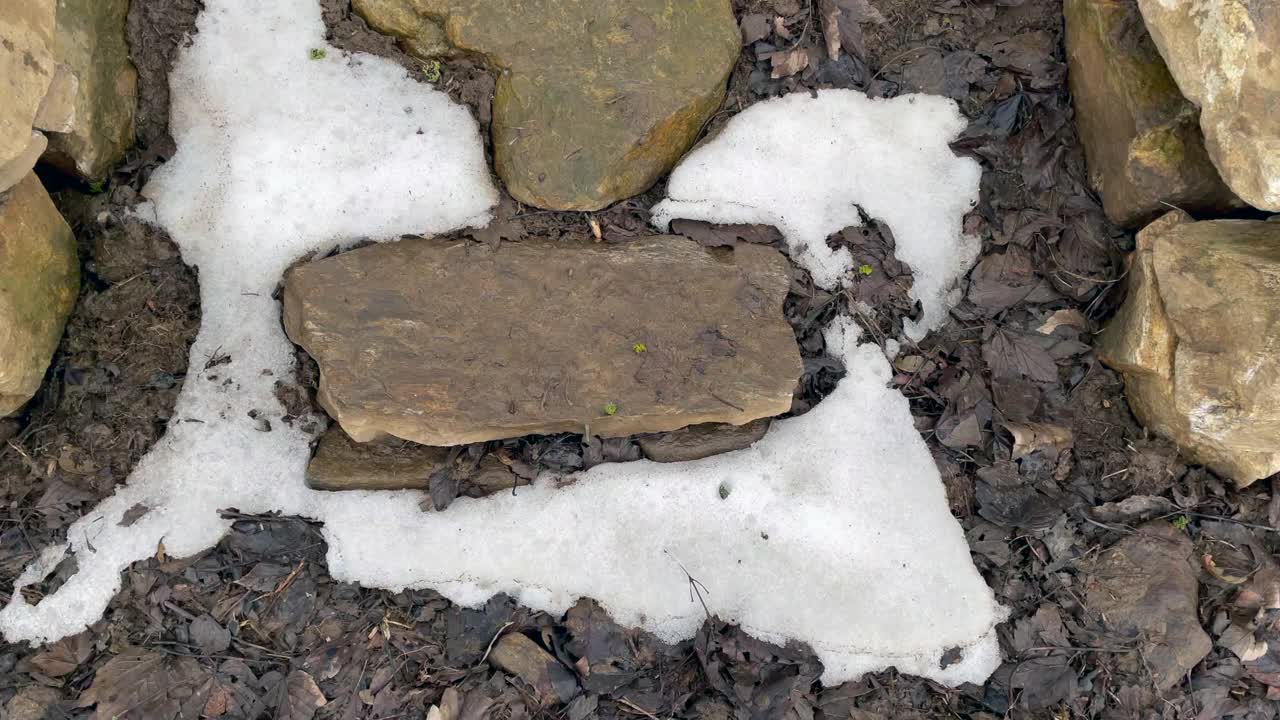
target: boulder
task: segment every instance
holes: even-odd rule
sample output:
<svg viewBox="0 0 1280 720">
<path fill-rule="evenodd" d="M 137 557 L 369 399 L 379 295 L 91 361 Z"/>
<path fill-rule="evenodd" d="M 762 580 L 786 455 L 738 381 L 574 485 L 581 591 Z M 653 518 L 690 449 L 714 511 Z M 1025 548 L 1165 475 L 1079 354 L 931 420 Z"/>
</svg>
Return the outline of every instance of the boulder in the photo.
<svg viewBox="0 0 1280 720">
<path fill-rule="evenodd" d="M 52 356 L 59 343 L 66 320 L 75 302 L 79 287 L 79 266 L 74 238 L 70 228 L 58 212 L 35 173 L 30 174 L 0 198 L 0 417 L 13 413 L 23 406 L 38 390 Z"/>
<path fill-rule="evenodd" d="M 743 425 L 719 424 L 714 423 L 695 425 L 671 432 L 642 435 L 636 438 L 644 454 L 648 459 L 658 462 L 682 462 L 696 460 L 749 447 L 765 436 L 771 424 L 771 419 L 766 418 Z"/>
<path fill-rule="evenodd" d="M 518 677 L 533 690 L 542 706 L 548 706 L 566 703 L 579 693 L 578 683 L 573 673 L 533 640 L 519 632 L 512 632 L 499 638 L 488 655 L 489 662 L 495 667 Z"/>
<path fill-rule="evenodd" d="M 25 177 L 45 147 L 45 137 L 33 131 L 37 114 L 58 69 L 53 55 L 56 6 L 54 0 L 17 0 L 0 5 L 0 98 L 4 98 L 0 105 L 0 192 L 7 190 Z"/>
<path fill-rule="evenodd" d="M 1259 209 L 1280 211 L 1280 51 L 1280 4 L 1274 0 L 1138 0 L 1144 19 L 1154 41 L 1183 94 L 1201 108 L 1200 121 L 1209 154 L 1227 184 L 1241 199 Z"/>
<path fill-rule="evenodd" d="M 313 356 L 321 368 L 318 401 L 356 442 L 365 442 L 389 435 L 427 445 L 448 446 L 535 434 L 578 432 L 607 437 L 668 431 L 703 422 L 745 423 L 787 412 L 803 367 L 792 329 L 783 316 L 783 304 L 790 282 L 790 267 L 780 252 L 761 245 L 709 250 L 681 237 L 644 237 L 622 245 L 535 241 L 504 243 L 496 247 L 468 242 L 420 239 L 367 247 L 294 268 L 284 279 L 284 324 L 289 337 Z"/>
<path fill-rule="evenodd" d="M 492 135 L 496 169 L 512 196 L 523 203 L 558 210 L 596 210 L 646 190 L 684 154 L 721 102 L 740 49 L 740 33 L 728 0 L 532 0 L 515 4 L 493 0 L 356 0 L 353 7 L 374 27 L 403 39 L 406 50 L 420 57 L 439 55 L 442 35 L 455 50 L 483 57 L 498 73 L 493 105 Z"/>
<path fill-rule="evenodd" d="M 73 98 L 73 111 L 64 131 L 50 133 L 49 146 L 43 159 L 60 169 L 89 181 L 101 181 L 121 159 L 134 140 L 134 113 L 137 100 L 137 73 L 129 58 L 129 51 L 125 36 L 125 22 L 130 0 L 58 0 L 55 55 L 77 81 L 62 87 L 62 92 Z"/>
<path fill-rule="evenodd" d="M 1124 374 L 1128 401 L 1138 419 L 1151 430 L 1176 442 L 1186 455 L 1242 486 L 1280 471 L 1280 354 L 1280 303 L 1276 302 L 1276 288 L 1280 286 L 1280 222 L 1229 220 L 1194 222 L 1184 213 L 1174 211 L 1140 231 L 1128 271 L 1128 298 L 1101 338 L 1099 350 L 1103 361 Z"/>
<path fill-rule="evenodd" d="M 1174 207 L 1208 214 L 1243 205 L 1223 183 L 1205 149 L 1197 109 L 1182 95 L 1146 31 L 1135 0 L 1066 0 L 1064 7 L 1069 81 L 1076 113 L 1075 118 L 1086 153 L 1092 183 L 1101 196 L 1107 216 L 1116 224 L 1132 227 L 1144 224 Z"/>
<path fill-rule="evenodd" d="M 1164 521 L 1153 521 L 1101 553 L 1093 565 L 1086 586 L 1086 608 L 1101 615 L 1107 630 L 1138 639 L 1138 653 L 1119 657 L 1135 675 L 1146 676 L 1148 671 L 1156 687 L 1163 690 L 1178 684 L 1189 670 L 1212 650 L 1212 642 L 1198 621 L 1198 567 L 1193 557 L 1193 546 L 1186 534 Z"/>
</svg>

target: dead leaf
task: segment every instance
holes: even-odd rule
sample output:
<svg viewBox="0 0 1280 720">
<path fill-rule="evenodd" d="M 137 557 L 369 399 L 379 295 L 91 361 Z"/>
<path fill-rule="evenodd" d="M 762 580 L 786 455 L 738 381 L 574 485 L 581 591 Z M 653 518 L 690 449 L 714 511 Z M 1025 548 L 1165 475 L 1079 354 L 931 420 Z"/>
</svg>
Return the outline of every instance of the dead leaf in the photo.
<svg viewBox="0 0 1280 720">
<path fill-rule="evenodd" d="M 1012 244 L 1002 253 L 991 253 L 983 257 L 971 275 L 968 299 L 983 310 L 986 315 L 993 316 L 1013 306 L 1028 296 L 1040 281 L 1035 271 L 1030 253 L 1018 246 Z"/>
<path fill-rule="evenodd" d="M 1206 553 L 1202 555 L 1202 565 L 1207 572 L 1220 581 L 1232 585 L 1238 585 L 1242 584 L 1248 580 L 1248 576 L 1235 576 L 1226 573 L 1219 568 L 1211 554 Z"/>
<path fill-rule="evenodd" d="M 195 643 L 205 655 L 217 655 L 227 650 L 231 642 L 231 634 L 229 630 L 221 625 L 211 616 L 207 614 L 203 614 L 191 622 L 188 628 L 188 634 L 191 642 Z"/>
<path fill-rule="evenodd" d="M 809 66 L 809 59 L 807 50 L 800 48 L 794 50 L 775 52 L 768 55 L 771 65 L 771 79 L 778 79 L 791 76 L 804 70 Z"/>
<path fill-rule="evenodd" d="M 1250 662 L 1258 659 L 1267 654 L 1269 647 L 1266 641 L 1257 639 L 1252 631 L 1243 627 L 1231 622 L 1218 638 L 1218 645 L 1228 649 L 1243 662 Z"/>
<path fill-rule="evenodd" d="M 154 718 L 193 717 L 203 709 L 207 699 L 195 690 L 206 685 L 207 675 L 198 662 L 192 658 L 168 655 L 139 648 L 129 648 L 110 660 L 98 670 L 88 690 L 81 694 L 76 707 L 84 708 L 95 706 L 94 720 L 114 720 L 118 718 Z"/>
<path fill-rule="evenodd" d="M 1037 452 L 1043 452 L 1051 458 L 1056 458 L 1061 452 L 1072 448 L 1074 444 L 1073 432 L 1068 428 L 1057 424 L 1029 423 L 1005 423 L 1001 425 L 1013 435 L 1014 445 L 1012 451 L 1012 459 L 1017 460 Z"/>
<path fill-rule="evenodd" d="M 768 37 L 771 31 L 770 23 L 765 15 L 757 13 L 744 15 L 740 24 L 743 46 L 748 45 Z"/>
<path fill-rule="evenodd" d="M 1058 327 L 1067 326 L 1083 331 L 1088 329 L 1088 321 L 1078 309 L 1069 308 L 1056 311 L 1050 315 L 1042 325 L 1037 328 L 1037 332 L 1047 335 L 1052 334 Z"/>
<path fill-rule="evenodd" d="M 312 720 L 318 709 L 326 705 L 328 701 L 310 674 L 301 670 L 293 670 L 287 677 L 284 683 L 284 693 L 275 717 L 281 720 Z"/>
<path fill-rule="evenodd" d="M 32 657 L 30 661 L 43 675 L 55 678 L 64 676 L 72 672 L 87 660 L 92 653 L 92 640 L 88 632 L 83 632 L 75 636 L 67 638 L 46 646 L 44 650 Z"/>
<path fill-rule="evenodd" d="M 867 0 L 819 0 L 818 6 L 828 57 L 833 60 L 837 59 L 842 49 L 859 58 L 864 58 L 866 54 L 862 23 L 884 23 L 886 18 Z"/>
<path fill-rule="evenodd" d="M 982 354 L 994 377 L 1014 377 L 1023 376 L 1038 382 L 1056 382 L 1058 378 L 1058 369 L 1056 363 L 1043 344 L 1043 340 L 1047 340 L 1052 345 L 1057 344 L 1056 339 L 1045 336 L 1033 336 L 992 327 L 982 349 Z"/>
<path fill-rule="evenodd" d="M 144 516 L 149 512 L 149 508 L 145 505 L 141 503 L 136 503 L 123 514 L 121 519 L 118 524 L 123 527 L 130 527 L 139 519 Z"/>
</svg>

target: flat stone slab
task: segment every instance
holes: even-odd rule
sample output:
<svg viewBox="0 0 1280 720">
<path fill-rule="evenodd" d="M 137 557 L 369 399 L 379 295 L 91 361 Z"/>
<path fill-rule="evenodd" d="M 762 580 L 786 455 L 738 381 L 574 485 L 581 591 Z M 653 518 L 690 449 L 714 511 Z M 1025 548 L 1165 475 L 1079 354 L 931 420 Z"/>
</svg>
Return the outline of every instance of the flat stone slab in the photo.
<svg viewBox="0 0 1280 720">
<path fill-rule="evenodd" d="M 515 3 L 492 0 L 355 0 L 353 7 L 375 28 L 401 38 L 408 52 L 423 58 L 441 54 L 448 47 L 481 57 L 498 72 L 493 104 L 492 134 L 496 170 L 514 198 L 526 204 L 558 210 L 596 210 L 646 190 L 682 157 L 724 98 L 726 82 L 740 52 L 740 33 L 729 0 L 527 0 Z"/>
<path fill-rule="evenodd" d="M 705 422 L 741 424 L 787 412 L 803 366 L 793 332 L 781 311 L 792 273 L 781 253 L 755 244 L 711 251 L 683 238 L 658 236 L 616 245 L 532 241 L 502 244 L 495 249 L 478 243 L 421 239 L 368 247 L 297 267 L 285 276 L 284 323 L 288 336 L 316 359 L 322 372 L 318 400 L 354 441 L 365 442 L 389 435 L 427 445 L 448 446 L 533 434 L 580 432 L 606 437 L 668 431 Z"/>
</svg>

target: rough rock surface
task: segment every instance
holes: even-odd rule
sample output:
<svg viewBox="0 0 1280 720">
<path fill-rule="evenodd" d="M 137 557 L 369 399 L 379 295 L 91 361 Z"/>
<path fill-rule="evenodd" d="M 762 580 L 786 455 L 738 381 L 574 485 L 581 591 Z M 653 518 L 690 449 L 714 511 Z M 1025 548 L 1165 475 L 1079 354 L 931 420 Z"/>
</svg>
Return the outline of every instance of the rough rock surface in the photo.
<svg viewBox="0 0 1280 720">
<path fill-rule="evenodd" d="M 735 425 L 714 423 L 695 425 L 671 432 L 643 435 L 636 438 L 646 458 L 657 462 L 682 462 L 695 460 L 748 447 L 765 436 L 772 421 L 766 418 L 743 425 Z"/>
<path fill-rule="evenodd" d="M 1175 212 L 1160 218 L 1139 233 L 1128 273 L 1129 297 L 1103 335 L 1099 349 L 1103 360 L 1125 375 L 1127 398 L 1137 418 L 1152 430 L 1173 440 L 1191 457 L 1243 486 L 1280 471 L 1280 319 L 1280 305 L 1276 301 L 1276 288 L 1280 286 L 1280 223 L 1239 220 L 1192 222 L 1185 213 Z"/>
<path fill-rule="evenodd" d="M 440 54 L 442 33 L 456 50 L 482 55 L 499 72 L 494 96 L 492 131 L 496 170 L 512 195 L 523 203 L 557 210 L 595 210 L 646 190 L 684 154 L 724 96 L 726 81 L 740 51 L 740 33 L 728 0 L 528 0 L 516 4 L 486 0 L 358 0 L 353 6 L 374 27 L 404 39 L 406 50 L 422 58 Z"/>
<path fill-rule="evenodd" d="M 518 676 L 535 691 L 542 705 L 547 706 L 567 702 L 578 693 L 578 684 L 573 674 L 554 657 L 526 635 L 514 632 L 503 636 L 496 642 L 488 658 L 494 666 Z"/>
<path fill-rule="evenodd" d="M 129 0 L 58 0 L 55 54 L 59 62 L 69 67 L 76 77 L 74 118 L 68 131 L 51 133 L 45 160 L 65 171 L 91 181 L 101 180 L 122 157 L 134 140 L 134 113 L 137 97 L 137 73 L 129 58 L 125 34 L 125 24 Z"/>
<path fill-rule="evenodd" d="M 13 413 L 28 401 L 38 389 L 52 355 L 56 349 L 79 289 L 79 267 L 74 238 L 70 228 L 58 212 L 38 178 L 32 173 L 0 198 L 0 417 Z"/>
<path fill-rule="evenodd" d="M 1075 117 L 1088 159 L 1092 183 L 1102 196 L 1106 213 L 1113 222 L 1130 227 L 1142 225 L 1174 207 L 1210 213 L 1241 205 L 1223 182 L 1206 151 L 1196 108 L 1182 95 L 1146 31 L 1136 5 L 1132 0 L 1066 0 L 1064 7 L 1070 88 L 1076 110 Z"/>
<path fill-rule="evenodd" d="M 322 436 L 306 474 L 308 487 L 321 490 L 366 490 L 427 489 L 432 474 L 445 466 L 449 452 L 448 448 L 426 446 L 394 439 L 383 442 L 355 443 L 340 428 L 333 426 Z"/>
<path fill-rule="evenodd" d="M 749 245 L 711 251 L 683 238 L 660 236 L 614 245 L 528 241 L 491 247 L 474 243 L 418 239 L 369 247 L 294 268 L 286 277 L 284 318 L 287 334 L 314 357 L 322 368 L 318 400 L 355 441 L 366 442 L 387 434 L 427 445 L 449 446 L 531 434 L 586 431 L 604 437 L 667 431 L 706 421 L 741 424 L 788 411 L 802 365 L 794 335 L 782 312 L 791 270 L 781 254 L 768 247 Z"/>
<path fill-rule="evenodd" d="M 1166 689 L 1174 685 L 1212 649 L 1212 642 L 1198 622 L 1198 568 L 1192 557 L 1193 546 L 1186 534 L 1163 521 L 1154 521 L 1143 526 L 1102 553 L 1095 563 L 1087 588 L 1086 607 L 1099 613 L 1110 630 L 1139 638 L 1140 657 L 1133 657 L 1134 663 L 1145 662 L 1158 689 Z"/>
<path fill-rule="evenodd" d="M 1152 36 L 1182 92 L 1202 109 L 1200 120 L 1209 153 L 1228 186 L 1247 203 L 1264 210 L 1280 210 L 1280 51 L 1280 4 L 1274 0 L 1139 0 L 1140 9 Z"/>
<path fill-rule="evenodd" d="M 4 98 L 0 105 L 0 192 L 7 190 L 26 176 L 45 146 L 45 138 L 32 130 L 40 106 L 50 87 L 57 69 L 53 56 L 53 36 L 56 6 L 53 0 L 23 0 L 4 3 L 0 8 L 0 98 Z"/>
</svg>

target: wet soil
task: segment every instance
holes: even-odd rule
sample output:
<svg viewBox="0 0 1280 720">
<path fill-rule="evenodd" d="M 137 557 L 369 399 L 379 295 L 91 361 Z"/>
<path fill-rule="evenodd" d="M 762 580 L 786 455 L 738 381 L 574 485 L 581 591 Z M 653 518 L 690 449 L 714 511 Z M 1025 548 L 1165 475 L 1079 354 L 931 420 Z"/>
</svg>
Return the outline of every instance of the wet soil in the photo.
<svg viewBox="0 0 1280 720">
<path fill-rule="evenodd" d="M 42 649 L 0 644 L 0 704 L 14 717 L 422 718 L 434 703 L 457 710 L 448 718 L 841 718 L 1277 718 L 1280 649 L 1249 663 L 1218 647 L 1171 690 L 1157 691 L 1133 637 L 1110 633 L 1085 601 L 1093 557 L 1153 516 L 1175 521 L 1220 568 L 1199 578 L 1200 624 L 1217 633 L 1232 612 L 1238 577 L 1267 565 L 1276 550 L 1280 509 L 1266 482 L 1238 491 L 1137 427 L 1124 402 L 1122 381 L 1097 361 L 1092 339 L 1122 299 L 1123 257 L 1133 238 L 1107 224 L 1089 188 L 1064 81 L 1060 3 L 1055 0 L 870 0 L 885 22 L 861 24 L 863 47 L 827 58 L 816 0 L 736 0 L 737 14 L 755 29 L 708 135 L 743 108 L 773 95 L 822 87 L 854 87 L 880 97 L 922 90 L 950 94 L 973 122 L 954 147 L 984 162 L 982 198 L 965 225 L 984 239 L 984 251 L 949 325 L 898 355 L 894 383 L 904 392 L 943 474 L 952 510 L 968 534 L 975 562 L 1012 616 L 1000 633 L 1005 662 L 986 685 L 950 689 L 890 671 L 832 688 L 816 682 L 821 668 L 805 647 L 763 644 L 712 618 L 691 641 L 672 646 L 618 626 L 588 600 L 560 618 L 529 611 L 500 596 L 480 609 L 460 609 L 430 591 L 388 593 L 335 582 L 325 569 L 325 545 L 316 527 L 295 518 L 241 517 L 218 547 L 184 561 L 158 556 L 130 569 L 105 618 L 86 632 Z M 60 539 L 67 525 L 116 486 L 162 433 L 182 381 L 199 316 L 197 279 L 162 233 L 129 219 L 126 211 L 154 167 L 174 152 L 167 130 L 167 70 L 199 10 L 199 0 L 133 0 L 128 31 L 140 73 L 139 143 L 102 195 L 61 192 L 57 198 L 80 240 L 86 283 L 44 387 L 22 415 L 0 423 L 0 600 L 37 549 Z M 842 294 L 823 293 L 798 270 L 786 308 L 807 362 L 794 413 L 819 402 L 843 370 L 824 358 L 820 328 L 838 311 L 865 302 L 879 311 L 854 314 L 876 340 L 896 337 L 909 314 L 910 271 L 892 258 L 892 235 L 873 221 L 831 237 L 873 270 Z M 491 228 L 467 234 L 482 243 L 527 236 L 584 240 L 599 226 L 603 242 L 622 242 L 648 232 L 647 209 L 662 196 L 662 186 L 591 216 L 523 208 L 506 197 Z M 477 465 L 486 452 L 498 452 L 516 471 L 565 470 L 638 456 L 631 441 L 588 442 L 569 434 L 468 448 L 458 456 Z M 543 705 L 541 689 L 484 662 L 496 635 L 524 632 L 576 681 L 569 703 Z M 351 14 L 348 0 L 321 0 L 334 45 L 393 58 L 422 82 L 435 74 Z M 473 60 L 444 63 L 436 83 L 488 124 L 493 78 Z M 771 229 L 714 227 L 690 223 L 675 230 L 702 243 L 779 242 Z M 304 356 L 297 386 L 281 388 L 282 402 L 304 414 L 317 377 Z M 1015 448 L 1017 430 L 1029 423 L 1069 430 L 1070 441 Z M 796 51 L 806 55 L 804 70 L 774 79 L 774 66 Z M 75 568 L 66 568 L 38 590 L 48 593 Z"/>
</svg>

